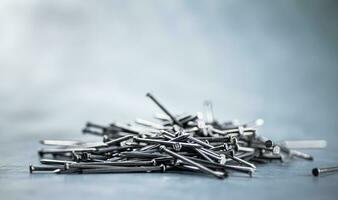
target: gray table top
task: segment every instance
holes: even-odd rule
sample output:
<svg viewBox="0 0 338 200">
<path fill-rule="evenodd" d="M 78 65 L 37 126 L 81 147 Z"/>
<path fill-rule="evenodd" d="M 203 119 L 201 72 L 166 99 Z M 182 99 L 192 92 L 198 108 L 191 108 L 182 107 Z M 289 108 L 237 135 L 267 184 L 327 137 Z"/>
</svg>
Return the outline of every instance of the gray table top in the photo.
<svg viewBox="0 0 338 200">
<path fill-rule="evenodd" d="M 1 158 L 0 175 L 0 181 L 1 185 L 0 192 L 5 199 L 58 199 L 62 198 L 73 199 L 111 198 L 132 199 L 175 199 L 179 198 L 190 199 L 201 199 L 238 198 L 243 199 L 247 198 L 256 199 L 268 198 L 281 199 L 289 198 L 312 199 L 333 199 L 338 193 L 337 189 L 338 183 L 338 174 L 333 174 L 328 176 L 314 177 L 311 174 L 311 169 L 315 166 L 329 166 L 337 164 L 338 157 L 337 153 L 337 148 L 328 148 L 325 150 L 318 150 L 306 151 L 315 155 L 315 161 L 292 160 L 286 163 L 275 162 L 264 165 L 258 165 L 257 171 L 252 178 L 242 174 L 235 173 L 231 173 L 229 177 L 223 180 L 219 180 L 211 177 L 189 174 L 159 173 L 153 174 L 111 174 L 89 175 L 66 175 L 44 174 L 29 174 L 28 169 L 28 163 L 37 163 L 37 156 L 35 152 L 38 146 L 33 139 L 25 138 L 24 140 L 7 143 L 1 143 L 1 150 L 6 156 Z"/>
</svg>

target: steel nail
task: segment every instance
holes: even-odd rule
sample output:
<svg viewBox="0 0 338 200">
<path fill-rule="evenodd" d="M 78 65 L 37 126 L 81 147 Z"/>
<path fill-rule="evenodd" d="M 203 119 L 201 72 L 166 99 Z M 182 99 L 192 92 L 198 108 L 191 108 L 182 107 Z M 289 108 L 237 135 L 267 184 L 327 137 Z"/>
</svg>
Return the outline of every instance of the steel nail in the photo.
<svg viewBox="0 0 338 200">
<path fill-rule="evenodd" d="M 160 151 L 161 151 L 165 152 L 171 156 L 172 156 L 196 167 L 202 171 L 203 172 L 207 174 L 209 174 L 221 179 L 225 178 L 224 177 L 224 173 L 222 172 L 220 172 L 214 171 L 198 163 L 193 161 L 186 157 L 178 154 L 172 151 L 171 151 L 164 146 L 160 146 Z"/>
</svg>

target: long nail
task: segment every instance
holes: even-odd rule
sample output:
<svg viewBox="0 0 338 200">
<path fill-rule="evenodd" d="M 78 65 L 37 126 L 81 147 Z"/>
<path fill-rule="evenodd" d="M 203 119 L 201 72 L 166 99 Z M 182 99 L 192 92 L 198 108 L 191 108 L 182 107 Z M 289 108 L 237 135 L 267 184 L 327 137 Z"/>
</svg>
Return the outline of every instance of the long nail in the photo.
<svg viewBox="0 0 338 200">
<path fill-rule="evenodd" d="M 80 163 L 69 163 L 69 168 L 89 168 L 102 167 L 121 166 L 129 167 L 140 166 L 152 166 L 156 164 L 156 162 L 152 160 L 150 161 L 118 161 L 112 162 L 108 161 L 104 162 L 98 162 Z"/>
<path fill-rule="evenodd" d="M 171 119 L 174 123 L 182 127 L 184 125 L 180 124 L 182 123 L 178 121 L 166 108 L 160 104 L 152 94 L 148 93 L 145 95 L 150 98 L 154 103 L 162 109 L 162 111 L 164 111 Z"/>
<path fill-rule="evenodd" d="M 66 163 L 77 163 L 73 161 L 63 160 L 47 159 L 40 159 L 40 163 L 42 164 L 51 165 L 64 165 Z"/>
<path fill-rule="evenodd" d="M 129 173 L 148 172 L 164 172 L 166 169 L 165 165 L 160 165 L 162 166 L 154 166 L 130 167 L 111 167 L 107 168 L 89 169 L 85 169 L 81 170 L 81 173 L 85 174 L 89 174 L 94 173 L 94 174 L 99 173 Z"/>
<path fill-rule="evenodd" d="M 335 167 L 318 168 L 314 168 L 312 171 L 312 173 L 314 176 L 318 176 L 322 174 L 325 174 L 334 172 L 338 172 L 338 166 L 333 166 Z"/>
<path fill-rule="evenodd" d="M 40 156 L 42 156 L 46 154 L 61 154 L 75 152 L 92 152 L 96 150 L 95 148 L 66 148 L 64 149 L 42 149 L 38 151 L 40 152 L 38 152 Z"/>
<path fill-rule="evenodd" d="M 215 168 L 219 169 L 219 168 L 223 169 L 227 169 L 236 171 L 246 173 L 250 175 L 252 175 L 255 171 L 256 170 L 250 167 L 241 166 L 225 164 L 216 163 L 212 163 L 208 161 L 197 158 L 190 157 L 188 158 L 194 161 L 202 164 L 210 168 Z"/>
<path fill-rule="evenodd" d="M 105 144 L 107 144 L 109 146 L 114 145 L 123 141 L 125 141 L 130 139 L 134 137 L 133 135 L 127 135 L 116 139 L 105 142 Z"/>
<path fill-rule="evenodd" d="M 138 142 L 142 142 L 150 144 L 158 144 L 170 146 L 176 145 L 177 143 L 181 145 L 183 147 L 197 148 L 201 148 L 201 146 L 202 145 L 189 143 L 175 142 L 160 140 L 147 139 L 141 138 L 134 138 L 134 140 Z"/>
<path fill-rule="evenodd" d="M 161 151 L 165 152 L 171 156 L 172 156 L 183 161 L 196 167 L 202 171 L 203 172 L 207 174 L 209 174 L 221 179 L 225 178 L 224 177 L 224 173 L 220 172 L 214 171 L 198 163 L 193 161 L 188 158 L 178 154 L 174 152 L 169 150 L 164 146 L 160 146 L 160 151 Z"/>
</svg>

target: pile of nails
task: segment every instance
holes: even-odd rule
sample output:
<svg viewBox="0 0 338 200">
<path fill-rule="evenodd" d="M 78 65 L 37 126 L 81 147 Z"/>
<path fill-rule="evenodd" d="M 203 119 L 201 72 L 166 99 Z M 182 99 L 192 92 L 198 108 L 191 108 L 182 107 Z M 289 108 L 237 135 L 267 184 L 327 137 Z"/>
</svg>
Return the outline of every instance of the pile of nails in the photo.
<svg viewBox="0 0 338 200">
<path fill-rule="evenodd" d="M 67 174 L 126 173 L 159 172 L 187 173 L 208 175 L 222 179 L 230 173 L 237 172 L 251 175 L 255 172 L 257 163 L 263 164 L 275 160 L 283 161 L 288 158 L 297 157 L 312 160 L 312 156 L 295 150 L 291 150 L 285 145 L 279 143 L 277 144 L 267 138 L 257 135 L 256 130 L 264 121 L 260 119 L 244 124 L 239 124 L 234 121 L 220 122 L 214 119 L 211 102 L 205 102 L 206 113 L 175 115 L 171 114 L 151 93 L 146 94 L 165 114 L 155 116 L 157 123 L 140 119 L 136 120 L 134 125 L 126 125 L 115 123 L 104 126 L 88 122 L 83 130 L 83 133 L 102 137 L 103 142 L 90 142 L 55 140 L 44 140 L 40 142 L 44 145 L 54 146 L 54 148 L 47 148 L 39 150 L 40 161 L 43 166 L 29 166 L 30 173 L 46 173 Z"/>
</svg>

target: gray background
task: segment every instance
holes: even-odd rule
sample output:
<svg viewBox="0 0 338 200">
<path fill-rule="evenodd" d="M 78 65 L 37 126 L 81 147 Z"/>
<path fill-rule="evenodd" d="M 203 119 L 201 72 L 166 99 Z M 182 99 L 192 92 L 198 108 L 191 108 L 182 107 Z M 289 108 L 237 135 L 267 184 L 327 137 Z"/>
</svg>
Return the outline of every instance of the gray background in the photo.
<svg viewBox="0 0 338 200">
<path fill-rule="evenodd" d="M 267 198 L 334 199 L 338 194 L 338 175 L 315 178 L 311 177 L 310 170 L 316 166 L 338 165 L 337 144 L 338 88 L 338 5 L 337 1 L 138 1 L 57 1 L 27 0 L 23 1 L 1 0 L 0 5 L 0 82 L 0 195 L 1 199 L 79 199 L 106 198 L 121 199 L 177 198 L 194 199 L 247 198 L 256 199 Z M 92 136 L 82 136 L 80 131 L 87 120 L 105 123 L 116 121 L 128 122 L 137 117 L 149 118 L 160 110 L 144 96 L 150 90 L 174 113 L 202 111 L 202 103 L 206 98 L 213 101 L 216 115 L 219 120 L 236 119 L 245 122 L 261 117 L 266 122 L 259 132 L 276 140 L 291 139 L 328 139 L 328 146 L 325 150 L 305 151 L 314 154 L 315 162 L 296 160 L 289 163 L 273 163 L 259 167 L 253 179 L 234 173 L 227 179 L 222 181 L 207 177 L 190 175 L 162 174 L 73 175 L 69 176 L 47 175 L 29 175 L 28 170 L 29 163 L 39 163 L 36 151 L 39 147 L 38 139 L 63 139 L 84 138 L 88 140 L 100 140 Z"/>
</svg>

